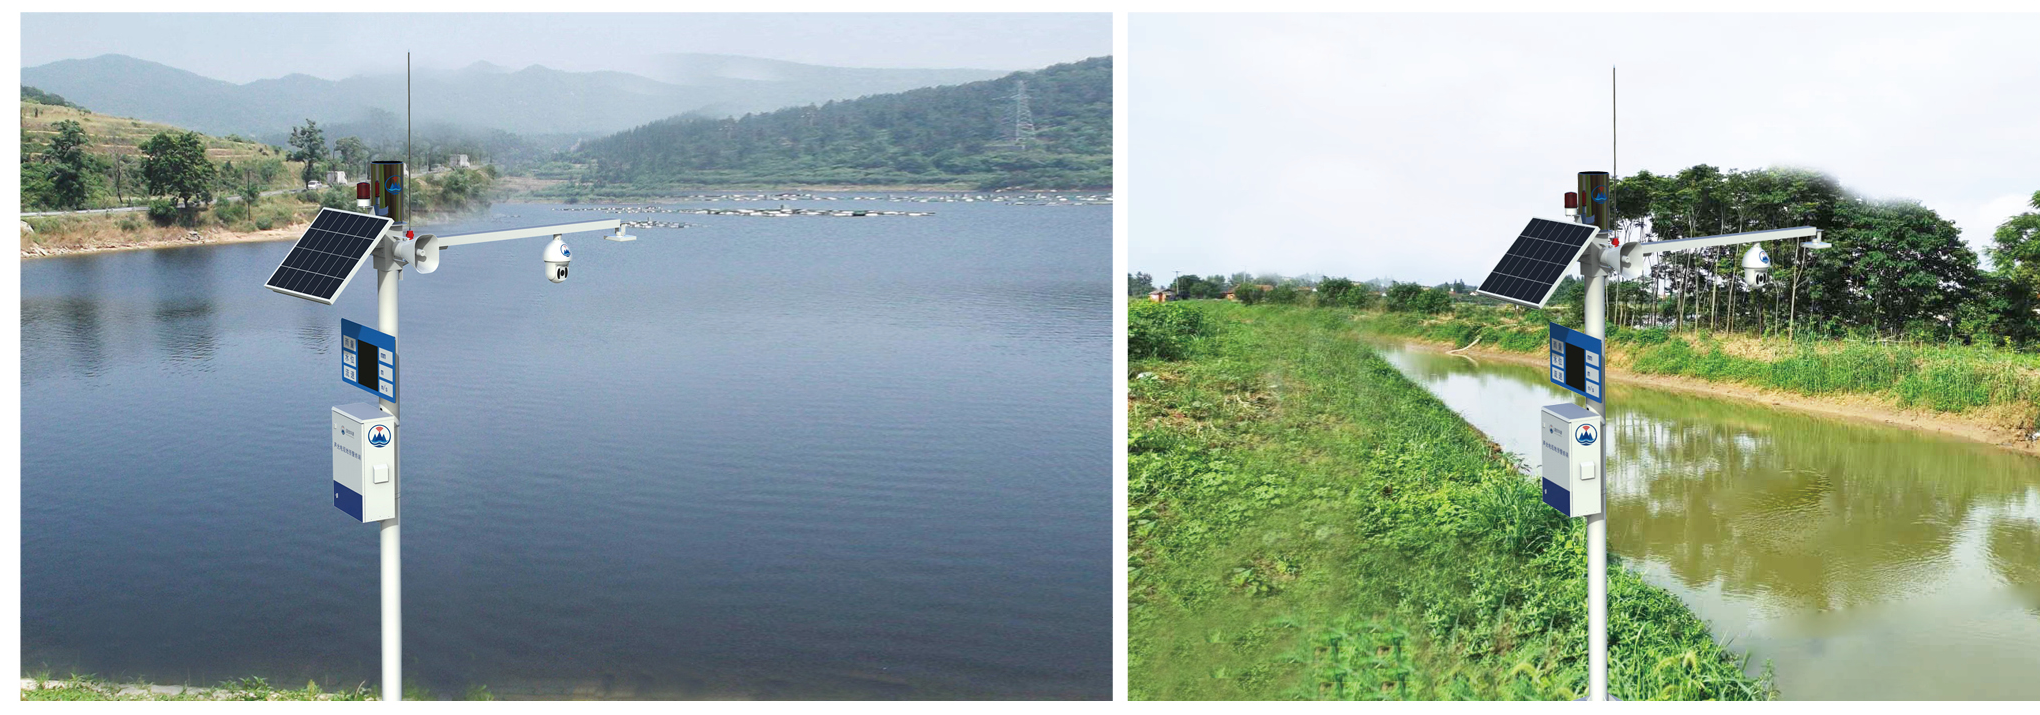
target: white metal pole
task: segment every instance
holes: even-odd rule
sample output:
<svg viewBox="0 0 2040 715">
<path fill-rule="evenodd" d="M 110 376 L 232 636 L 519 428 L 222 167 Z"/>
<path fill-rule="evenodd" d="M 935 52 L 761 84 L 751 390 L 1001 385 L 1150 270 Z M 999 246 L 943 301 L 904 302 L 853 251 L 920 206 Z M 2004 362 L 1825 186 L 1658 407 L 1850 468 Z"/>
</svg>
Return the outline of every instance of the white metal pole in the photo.
<svg viewBox="0 0 2040 715">
<path fill-rule="evenodd" d="M 1606 476 L 1605 459 L 1608 430 L 1605 405 L 1608 395 L 1607 365 L 1603 363 L 1602 402 L 1587 401 L 1588 408 L 1603 416 L 1602 464 L 1597 466 L 1602 483 L 1603 505 L 1593 514 L 1586 517 L 1587 540 L 1589 660 L 1589 701 L 1604 701 L 1608 699 L 1607 678 L 1606 523 L 1605 496 L 1609 486 Z M 1598 250 L 1589 250 L 1581 264 L 1585 274 L 1584 325 L 1587 334 L 1605 344 L 1605 298 L 1607 275 L 1598 263 Z"/>
<path fill-rule="evenodd" d="M 391 476 L 397 515 L 380 522 L 382 642 L 382 676 L 383 700 L 393 702 L 402 700 L 401 677 L 401 576 L 399 531 L 401 516 L 401 470 L 402 426 L 397 404 L 388 400 L 379 400 L 382 409 L 399 418 L 395 475 Z M 379 257 L 377 281 L 379 330 L 393 338 L 398 335 L 398 287 L 401 273 L 400 267 L 387 257 Z"/>
</svg>

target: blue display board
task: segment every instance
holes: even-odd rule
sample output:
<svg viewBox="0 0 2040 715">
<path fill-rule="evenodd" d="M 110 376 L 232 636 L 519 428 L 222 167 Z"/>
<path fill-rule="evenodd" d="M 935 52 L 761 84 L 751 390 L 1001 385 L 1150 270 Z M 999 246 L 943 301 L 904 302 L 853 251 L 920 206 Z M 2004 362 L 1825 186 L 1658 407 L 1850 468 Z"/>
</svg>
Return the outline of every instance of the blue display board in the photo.
<svg viewBox="0 0 2040 715">
<path fill-rule="evenodd" d="M 397 401 L 397 371 L 396 338 L 349 320 L 343 319 L 341 328 L 342 342 L 342 373 L 343 381 L 393 402 Z"/>
<path fill-rule="evenodd" d="M 1603 402 L 1604 365 L 1602 340 L 1555 323 L 1550 323 L 1550 356 L 1551 382 L 1566 388 L 1595 402 Z"/>
</svg>

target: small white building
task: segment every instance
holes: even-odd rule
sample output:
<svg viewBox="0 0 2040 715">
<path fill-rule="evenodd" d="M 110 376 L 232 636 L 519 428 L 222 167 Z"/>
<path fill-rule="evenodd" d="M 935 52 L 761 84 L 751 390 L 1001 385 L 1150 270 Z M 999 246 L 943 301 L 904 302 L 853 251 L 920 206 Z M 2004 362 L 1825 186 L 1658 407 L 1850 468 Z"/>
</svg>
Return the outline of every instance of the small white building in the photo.
<svg viewBox="0 0 2040 715">
<path fill-rule="evenodd" d="M 448 165 L 457 168 L 466 168 L 471 166 L 468 155 L 464 154 L 454 154 Z"/>
<path fill-rule="evenodd" d="M 325 175 L 325 184 L 332 186 L 344 186 L 348 184 L 348 180 L 345 171 L 328 171 Z"/>
</svg>

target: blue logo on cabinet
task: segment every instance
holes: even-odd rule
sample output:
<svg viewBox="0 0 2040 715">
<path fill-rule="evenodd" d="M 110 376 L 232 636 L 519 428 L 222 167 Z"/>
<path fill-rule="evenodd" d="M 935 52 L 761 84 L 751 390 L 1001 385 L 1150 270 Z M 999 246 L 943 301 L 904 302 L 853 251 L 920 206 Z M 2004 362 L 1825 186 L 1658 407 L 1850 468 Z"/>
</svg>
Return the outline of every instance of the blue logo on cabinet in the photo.
<svg viewBox="0 0 2040 715">
<path fill-rule="evenodd" d="M 368 440 L 370 444 L 378 448 L 388 446 L 391 440 L 390 430 L 384 425 L 373 425 L 368 432 Z"/>
<path fill-rule="evenodd" d="M 1574 438 L 1577 443 L 1584 446 L 1589 446 L 1595 443 L 1597 436 L 1593 424 L 1581 424 L 1575 431 Z"/>
</svg>

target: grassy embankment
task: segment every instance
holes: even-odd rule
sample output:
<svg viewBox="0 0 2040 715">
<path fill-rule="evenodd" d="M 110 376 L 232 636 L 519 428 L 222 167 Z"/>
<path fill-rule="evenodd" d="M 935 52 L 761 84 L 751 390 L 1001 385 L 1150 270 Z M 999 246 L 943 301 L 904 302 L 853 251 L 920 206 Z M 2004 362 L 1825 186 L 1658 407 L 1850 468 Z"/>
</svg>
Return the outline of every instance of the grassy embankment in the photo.
<svg viewBox="0 0 2040 715">
<path fill-rule="evenodd" d="M 1990 425 L 2031 435 L 2040 425 L 2040 354 L 1974 345 L 1948 345 L 1858 340 L 1803 340 L 1618 327 L 1608 328 L 1608 360 L 1613 367 L 1644 374 L 1680 376 L 1715 382 L 1732 383 L 1814 397 L 1866 397 L 1887 406 L 1969 416 Z M 1551 313 L 1517 308 L 1460 305 L 1449 315 L 1427 316 L 1410 313 L 1361 313 L 1361 324 L 1367 332 L 1464 346 L 1479 338 L 1481 349 L 1540 356 L 1545 350 Z"/>
<path fill-rule="evenodd" d="M 24 701 L 100 701 L 123 700 L 178 701 L 352 701 L 380 700 L 379 689 L 361 684 L 349 689 L 325 689 L 313 680 L 300 689 L 277 688 L 258 676 L 221 683 L 212 687 L 162 686 L 144 682 L 132 683 L 115 683 L 93 676 L 76 674 L 60 678 L 41 673 L 23 679 L 19 698 Z M 462 700 L 495 700 L 494 696 L 484 684 L 469 687 Z M 431 694 L 412 684 L 406 684 L 404 700 L 432 700 Z"/>
<path fill-rule="evenodd" d="M 1431 395 L 1365 348 L 1347 311 L 1209 303 L 1156 305 L 1134 303 L 1129 328 L 1129 690 L 1134 699 L 1572 699 L 1585 693 L 1585 529 L 1547 508 L 1513 461 Z M 1721 648 L 1681 602 L 1614 565 L 1609 576 L 1612 693 L 1626 699 L 1753 699 L 1772 695 L 1768 677 L 1745 676 L 1743 659 Z M 1184 348 L 1184 360 L 1162 359 L 1174 346 Z M 1207 334 L 1178 345 L 1173 336 Z"/>
</svg>

